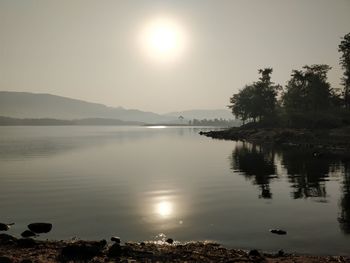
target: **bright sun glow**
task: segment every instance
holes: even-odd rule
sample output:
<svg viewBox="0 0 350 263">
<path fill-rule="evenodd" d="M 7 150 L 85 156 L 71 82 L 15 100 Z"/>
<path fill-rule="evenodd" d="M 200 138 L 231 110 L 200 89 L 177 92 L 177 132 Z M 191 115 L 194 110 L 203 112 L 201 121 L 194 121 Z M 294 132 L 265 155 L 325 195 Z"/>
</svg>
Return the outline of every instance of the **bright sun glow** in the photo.
<svg viewBox="0 0 350 263">
<path fill-rule="evenodd" d="M 164 217 L 171 215 L 173 212 L 173 207 L 171 203 L 167 201 L 162 201 L 156 205 L 156 213 Z"/>
<path fill-rule="evenodd" d="M 183 29 L 180 25 L 176 20 L 165 17 L 158 17 L 148 22 L 144 27 L 141 33 L 140 38 L 140 42 L 142 47 L 147 55 L 154 59 L 161 61 L 170 61 L 178 58 L 182 54 L 185 49 L 186 45 L 186 37 Z"/>
</svg>

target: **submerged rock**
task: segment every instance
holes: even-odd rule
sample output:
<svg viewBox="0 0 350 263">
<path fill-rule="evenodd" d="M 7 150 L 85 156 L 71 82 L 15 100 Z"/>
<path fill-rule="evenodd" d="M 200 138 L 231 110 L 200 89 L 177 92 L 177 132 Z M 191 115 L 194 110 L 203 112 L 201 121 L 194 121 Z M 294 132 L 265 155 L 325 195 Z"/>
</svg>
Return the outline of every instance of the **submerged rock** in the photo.
<svg viewBox="0 0 350 263">
<path fill-rule="evenodd" d="M 270 232 L 274 234 L 281 235 L 286 235 L 287 233 L 287 231 L 279 229 L 270 229 Z"/>
<path fill-rule="evenodd" d="M 35 233 L 29 230 L 25 230 L 25 231 L 21 233 L 21 236 L 25 238 L 38 236 L 35 234 Z"/>
<path fill-rule="evenodd" d="M 42 233 L 46 233 L 50 232 L 52 228 L 52 224 L 50 223 L 32 223 L 28 225 L 28 228 L 33 232 L 38 234 Z"/>
</svg>

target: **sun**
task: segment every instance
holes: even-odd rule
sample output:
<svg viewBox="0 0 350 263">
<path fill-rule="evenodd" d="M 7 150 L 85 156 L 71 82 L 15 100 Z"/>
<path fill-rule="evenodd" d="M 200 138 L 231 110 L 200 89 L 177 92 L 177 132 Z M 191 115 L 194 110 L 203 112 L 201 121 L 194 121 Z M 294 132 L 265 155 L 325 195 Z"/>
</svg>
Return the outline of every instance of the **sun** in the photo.
<svg viewBox="0 0 350 263">
<path fill-rule="evenodd" d="M 172 18 L 166 17 L 157 17 L 152 19 L 146 23 L 141 31 L 140 37 L 140 41 L 139 41 L 144 52 L 147 56 L 158 61 L 172 61 L 180 57 L 183 53 L 186 47 L 186 43 L 187 41 L 185 32 L 183 28 L 177 20 Z"/>
</svg>

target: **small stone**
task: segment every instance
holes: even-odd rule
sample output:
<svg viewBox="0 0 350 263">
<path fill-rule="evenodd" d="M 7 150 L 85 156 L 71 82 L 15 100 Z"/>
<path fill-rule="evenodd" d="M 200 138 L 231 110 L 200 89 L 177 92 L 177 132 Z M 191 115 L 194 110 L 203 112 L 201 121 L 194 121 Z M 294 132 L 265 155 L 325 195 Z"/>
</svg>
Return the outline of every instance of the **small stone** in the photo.
<svg viewBox="0 0 350 263">
<path fill-rule="evenodd" d="M 278 251 L 277 255 L 280 257 L 286 256 L 285 255 L 285 254 L 283 250 L 282 249 Z"/>
<path fill-rule="evenodd" d="M 141 242 L 140 244 L 141 246 L 145 246 L 146 245 L 145 242 Z"/>
<path fill-rule="evenodd" d="M 21 233 L 21 236 L 25 238 L 31 237 L 35 237 L 37 235 L 35 233 L 29 230 L 25 230 L 25 231 Z"/>
<path fill-rule="evenodd" d="M 112 238 L 111 236 L 111 241 L 115 242 L 116 243 L 120 244 L 121 240 L 120 237 L 113 236 Z"/>
<path fill-rule="evenodd" d="M 2 256 L 0 256 L 0 263 L 13 263 L 13 260 L 8 257 Z"/>
<path fill-rule="evenodd" d="M 41 233 L 46 233 L 50 232 L 52 228 L 52 224 L 50 223 L 32 223 L 28 225 L 28 227 L 32 232 L 40 234 Z"/>
<path fill-rule="evenodd" d="M 165 241 L 169 244 L 173 244 L 174 240 L 170 238 L 169 238 Z"/>
<path fill-rule="evenodd" d="M 286 235 L 287 233 L 287 231 L 279 229 L 270 229 L 270 232 L 274 234 L 282 235 Z"/>
</svg>

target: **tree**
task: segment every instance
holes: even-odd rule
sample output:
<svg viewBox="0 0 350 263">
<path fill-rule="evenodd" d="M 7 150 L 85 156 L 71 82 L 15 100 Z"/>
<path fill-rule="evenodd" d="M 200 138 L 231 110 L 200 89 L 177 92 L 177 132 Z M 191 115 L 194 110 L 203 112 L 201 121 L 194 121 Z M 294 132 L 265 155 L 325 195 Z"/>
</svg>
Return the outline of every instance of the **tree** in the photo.
<svg viewBox="0 0 350 263">
<path fill-rule="evenodd" d="M 285 107 L 287 111 L 314 111 L 325 110 L 329 108 L 331 104 L 333 93 L 330 85 L 327 81 L 327 74 L 331 67 L 327 65 L 314 65 L 310 66 L 304 66 L 302 70 L 293 70 L 292 72 L 291 79 L 289 80 L 282 98 Z"/>
<path fill-rule="evenodd" d="M 233 95 L 230 99 L 231 105 L 228 106 L 236 117 L 241 119 L 244 123 L 247 120 L 251 119 L 255 122 L 258 120 L 262 120 L 274 114 L 277 103 L 277 99 L 276 99 L 278 92 L 281 88 L 280 85 L 275 85 L 271 80 L 272 68 L 265 68 L 258 71 L 261 76 L 258 81 L 250 85 L 247 85 L 236 94 Z"/>
<path fill-rule="evenodd" d="M 344 75 L 342 79 L 342 83 L 344 86 L 344 99 L 345 107 L 350 110 L 350 32 L 343 37 L 343 38 L 340 44 L 339 43 L 338 51 L 342 53 L 340 60 L 340 64 L 344 70 Z"/>
<path fill-rule="evenodd" d="M 310 66 L 305 66 L 300 70 L 292 70 L 291 78 L 287 83 L 286 88 L 282 96 L 282 102 L 287 119 L 289 125 L 301 127 L 331 127 L 339 125 L 339 118 L 333 114 L 339 107 L 339 96 L 335 90 L 330 85 L 327 80 L 327 74 L 331 67 L 327 65 L 314 65 Z"/>
</svg>

